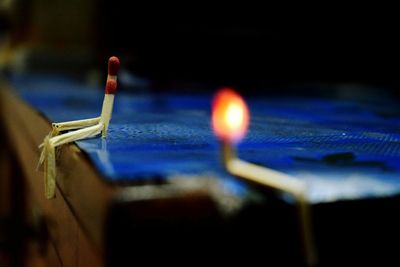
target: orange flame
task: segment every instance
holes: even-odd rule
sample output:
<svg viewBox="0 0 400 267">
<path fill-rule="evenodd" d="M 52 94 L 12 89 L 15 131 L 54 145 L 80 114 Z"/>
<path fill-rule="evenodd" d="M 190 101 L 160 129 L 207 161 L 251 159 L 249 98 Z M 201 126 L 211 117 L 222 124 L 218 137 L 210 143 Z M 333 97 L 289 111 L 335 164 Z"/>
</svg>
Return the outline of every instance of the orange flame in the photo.
<svg viewBox="0 0 400 267">
<path fill-rule="evenodd" d="M 214 132 L 218 137 L 220 139 L 232 143 L 237 143 L 246 135 L 249 123 L 249 111 L 247 106 L 245 102 L 241 96 L 232 89 L 228 88 L 223 88 L 215 94 L 212 105 L 212 124 Z"/>
</svg>

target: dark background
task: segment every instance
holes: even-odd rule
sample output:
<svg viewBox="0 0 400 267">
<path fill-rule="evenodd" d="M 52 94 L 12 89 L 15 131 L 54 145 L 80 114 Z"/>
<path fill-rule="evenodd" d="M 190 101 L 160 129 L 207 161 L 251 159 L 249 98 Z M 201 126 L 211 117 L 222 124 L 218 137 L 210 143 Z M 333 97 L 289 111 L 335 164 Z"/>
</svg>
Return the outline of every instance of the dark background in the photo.
<svg viewBox="0 0 400 267">
<path fill-rule="evenodd" d="M 91 69 L 97 69 L 102 76 L 106 59 L 113 54 L 119 56 L 124 69 L 151 82 L 151 86 L 156 92 L 184 88 L 212 90 L 221 85 L 229 85 L 249 94 L 272 94 L 321 95 L 336 96 L 355 89 L 358 96 L 363 93 L 386 94 L 397 98 L 400 85 L 398 66 L 400 59 L 398 33 L 399 19 L 395 9 L 380 10 L 377 6 L 353 5 L 316 7 L 303 5 L 276 7 L 269 4 L 257 7 L 242 2 L 232 10 L 232 4 L 223 7 L 194 5 L 190 8 L 156 5 L 144 8 L 141 2 L 93 0 L 77 1 L 14 0 L 12 7 L 0 9 L 0 31 L 10 33 L 13 45 L 24 43 L 41 51 L 33 57 L 31 71 L 41 69 L 65 72 L 86 73 Z M 121 79 L 121 88 L 129 89 Z"/>
<path fill-rule="evenodd" d="M 128 68 L 143 76 L 159 81 L 184 80 L 236 86 L 247 92 L 262 94 L 275 93 L 295 93 L 303 95 L 318 94 L 334 94 L 338 91 L 334 88 L 350 85 L 359 87 L 368 87 L 367 91 L 373 87 L 380 91 L 397 95 L 400 83 L 397 66 L 400 59 L 400 44 L 397 34 L 399 23 L 397 16 L 375 11 L 369 13 L 361 10 L 346 13 L 344 8 L 339 12 L 328 9 L 320 11 L 301 10 L 293 11 L 270 9 L 266 8 L 259 12 L 236 13 L 222 12 L 218 20 L 210 20 L 208 16 L 201 17 L 196 14 L 173 12 L 166 14 L 152 13 L 144 15 L 132 13 L 132 9 L 122 8 L 119 4 L 103 8 L 100 21 L 100 30 L 98 38 L 107 54 L 113 51 L 129 55 L 124 59 Z M 113 31 L 118 38 L 106 38 Z"/>
</svg>

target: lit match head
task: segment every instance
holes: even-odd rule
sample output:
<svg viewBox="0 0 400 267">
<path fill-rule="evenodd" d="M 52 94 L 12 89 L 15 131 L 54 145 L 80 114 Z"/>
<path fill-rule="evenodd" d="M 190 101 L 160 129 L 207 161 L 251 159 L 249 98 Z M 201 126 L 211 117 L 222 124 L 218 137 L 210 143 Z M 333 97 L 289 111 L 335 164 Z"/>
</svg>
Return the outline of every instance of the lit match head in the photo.
<svg viewBox="0 0 400 267">
<path fill-rule="evenodd" d="M 232 89 L 228 88 L 223 88 L 215 94 L 212 105 L 212 124 L 214 132 L 220 140 L 230 143 L 238 143 L 246 134 L 248 129 L 249 123 L 249 110 L 245 102 L 241 96 Z"/>
<path fill-rule="evenodd" d="M 120 66 L 120 62 L 118 58 L 119 57 L 113 56 L 109 58 L 108 65 L 108 75 L 112 76 L 116 76 L 118 72 Z"/>
<path fill-rule="evenodd" d="M 117 84 L 116 80 L 110 79 L 108 80 L 107 80 L 106 84 L 105 93 L 108 94 L 115 94 L 117 88 Z"/>
</svg>

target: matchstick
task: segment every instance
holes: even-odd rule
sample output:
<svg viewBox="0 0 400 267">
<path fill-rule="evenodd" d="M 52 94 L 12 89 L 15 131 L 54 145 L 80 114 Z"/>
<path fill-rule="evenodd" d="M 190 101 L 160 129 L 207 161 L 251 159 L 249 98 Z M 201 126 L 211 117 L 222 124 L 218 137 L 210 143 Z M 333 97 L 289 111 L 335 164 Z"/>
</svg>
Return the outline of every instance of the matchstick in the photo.
<svg viewBox="0 0 400 267">
<path fill-rule="evenodd" d="M 305 254 L 308 266 L 316 266 L 316 255 L 313 238 L 311 226 L 309 205 L 308 205 L 306 197 L 306 188 L 304 183 L 295 178 L 274 170 L 256 165 L 239 159 L 236 155 L 231 144 L 224 142 L 222 144 L 223 163 L 228 172 L 233 175 L 257 184 L 285 192 L 290 193 L 297 202 L 299 210 L 299 218 Z"/>
<path fill-rule="evenodd" d="M 101 122 L 98 124 L 84 128 L 74 131 L 63 134 L 50 138 L 50 144 L 56 147 L 57 146 L 61 146 L 61 145 L 80 140 L 94 137 L 98 135 L 102 130 L 104 126 Z"/>
<path fill-rule="evenodd" d="M 104 127 L 103 123 L 98 123 L 98 124 L 63 134 L 53 137 L 47 136 L 44 141 L 41 147 L 43 147 L 39 161 L 39 165 L 44 164 L 45 195 L 47 199 L 55 198 L 55 182 L 57 173 L 56 170 L 56 162 L 55 151 L 56 147 L 64 144 L 83 139 L 88 138 L 94 137 L 101 133 L 101 132 Z"/>
<path fill-rule="evenodd" d="M 112 110 L 113 106 L 114 98 L 117 86 L 117 74 L 120 66 L 120 62 L 118 58 L 113 56 L 108 59 L 108 73 L 106 83 L 105 94 L 102 109 L 101 116 L 99 117 L 88 119 L 77 120 L 52 124 L 53 129 L 51 135 L 52 136 L 57 136 L 60 132 L 68 130 L 72 130 L 90 126 L 94 125 L 102 121 L 104 125 L 103 133 L 103 137 L 107 137 L 108 126 L 111 119 Z"/>
<path fill-rule="evenodd" d="M 107 81 L 104 99 L 103 102 L 102 110 L 100 118 L 100 121 L 103 125 L 102 133 L 102 137 L 105 138 L 107 135 L 109 123 L 111 119 L 115 92 L 117 85 L 116 80 L 112 79 L 107 80 Z"/>
<path fill-rule="evenodd" d="M 50 140 L 49 136 L 45 138 L 44 143 L 44 147 L 42 151 L 46 156 L 46 161 L 44 165 L 45 176 L 44 177 L 44 186 L 45 196 L 48 200 L 55 197 L 56 186 L 56 182 L 54 178 L 55 176 L 56 178 L 56 168 L 55 161 L 56 163 L 55 151 L 55 147 L 51 144 Z M 40 156 L 42 157 L 44 161 L 44 157 Z"/>
<path fill-rule="evenodd" d="M 56 147 L 72 142 L 83 139 L 95 137 L 101 133 L 104 139 L 107 135 L 108 129 L 111 118 L 115 93 L 117 88 L 117 74 L 120 64 L 119 59 L 114 56 L 109 58 L 108 65 L 108 72 L 102 109 L 100 117 L 57 123 L 52 123 L 52 131 L 49 135 L 45 137 L 44 142 L 38 147 L 42 149 L 39 161 L 39 165 L 44 164 L 44 173 L 45 195 L 47 199 L 55 198 L 56 174 L 56 158 L 55 153 Z M 70 132 L 59 134 L 63 131 L 67 131 L 69 130 L 75 130 Z"/>
<path fill-rule="evenodd" d="M 53 136 L 55 136 L 59 134 L 60 132 L 68 130 L 72 130 L 81 128 L 94 125 L 99 123 L 100 119 L 100 117 L 96 117 L 98 118 L 85 119 L 72 121 L 57 123 L 52 123 L 53 130 L 52 135 Z"/>
<path fill-rule="evenodd" d="M 289 193 L 296 199 L 299 209 L 299 219 L 302 231 L 305 257 L 308 266 L 316 266 L 317 260 L 311 226 L 309 203 L 307 201 L 305 184 L 301 181 L 295 178 L 280 172 L 244 161 L 237 157 L 234 145 L 242 139 L 247 131 L 249 120 L 249 111 L 246 104 L 239 94 L 228 88 L 224 88 L 215 95 L 212 107 L 212 125 L 215 133 L 221 142 L 221 152 L 223 165 L 228 172 L 234 176 L 257 184 L 285 192 Z"/>
<path fill-rule="evenodd" d="M 103 104 L 100 120 L 104 125 L 102 132 L 102 136 L 104 139 L 107 135 L 109 123 L 111 119 L 112 112 L 115 92 L 117 87 L 117 73 L 119 69 L 120 65 L 120 60 L 114 56 L 109 58 L 108 65 L 108 73 Z"/>
</svg>

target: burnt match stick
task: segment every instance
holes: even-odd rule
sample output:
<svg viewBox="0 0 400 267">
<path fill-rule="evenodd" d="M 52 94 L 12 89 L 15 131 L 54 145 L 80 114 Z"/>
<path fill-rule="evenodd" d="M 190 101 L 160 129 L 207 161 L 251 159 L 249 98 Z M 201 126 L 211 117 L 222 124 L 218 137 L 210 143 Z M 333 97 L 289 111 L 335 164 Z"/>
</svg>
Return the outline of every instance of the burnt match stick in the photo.
<svg viewBox="0 0 400 267">
<path fill-rule="evenodd" d="M 249 111 L 246 103 L 239 94 L 229 88 L 224 88 L 217 92 L 213 100 L 212 109 L 212 124 L 214 132 L 221 142 L 222 158 L 224 166 L 229 173 L 235 176 L 251 182 L 282 191 L 290 193 L 297 201 L 299 208 L 299 218 L 302 230 L 305 254 L 305 258 L 308 266 L 314 266 L 317 260 L 311 228 L 310 211 L 306 196 L 306 188 L 304 183 L 295 178 L 280 172 L 244 161 L 237 157 L 234 147 L 245 135 L 247 131 L 249 123 Z"/>
<path fill-rule="evenodd" d="M 112 113 L 114 97 L 117 87 L 117 74 L 120 64 L 120 60 L 114 56 L 109 58 L 108 65 L 108 74 L 106 83 L 105 92 L 101 114 L 99 117 L 94 118 L 57 123 L 52 123 L 52 132 L 45 138 L 43 143 L 38 147 L 43 149 L 42 150 L 39 161 L 39 165 L 45 163 L 44 170 L 45 192 L 46 198 L 50 199 L 55 197 L 56 174 L 55 151 L 56 147 L 68 143 L 87 138 L 94 137 L 101 133 L 104 139 L 107 135 L 108 128 Z M 74 130 L 67 133 L 60 134 L 61 131 Z"/>
</svg>

